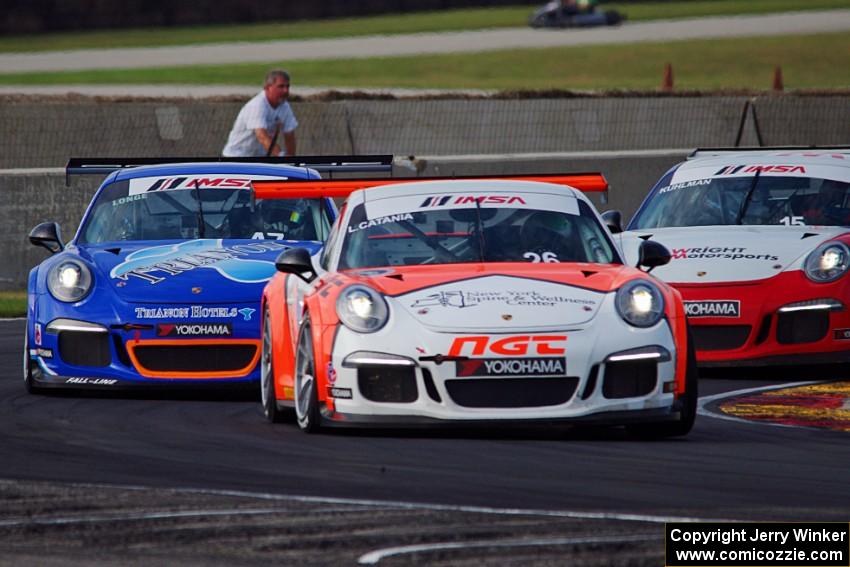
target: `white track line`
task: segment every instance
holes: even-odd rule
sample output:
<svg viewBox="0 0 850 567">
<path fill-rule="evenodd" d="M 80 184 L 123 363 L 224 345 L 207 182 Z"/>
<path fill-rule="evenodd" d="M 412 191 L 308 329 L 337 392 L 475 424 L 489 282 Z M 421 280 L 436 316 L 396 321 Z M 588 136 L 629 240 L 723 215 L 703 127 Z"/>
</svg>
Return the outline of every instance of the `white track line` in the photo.
<svg viewBox="0 0 850 567">
<path fill-rule="evenodd" d="M 678 522 L 733 521 L 731 520 L 637 514 L 628 513 L 530 509 L 514 508 L 499 508 L 475 506 L 431 504 L 397 501 L 319 497 L 259 493 L 225 490 L 185 489 L 169 489 L 179 492 L 266 499 L 321 504 L 343 504 L 406 510 L 444 511 L 513 516 L 530 516 L 629 521 L 655 523 Z"/>
<path fill-rule="evenodd" d="M 718 412 L 714 412 L 707 409 L 706 405 L 717 401 L 753 393 L 805 386 L 830 382 L 828 381 L 806 381 L 793 383 L 777 384 L 767 386 L 744 389 L 707 396 L 699 398 L 697 413 L 700 415 L 717 419 L 753 425 L 758 425 L 791 428 L 804 428 L 804 426 L 800 426 L 754 420 L 731 416 Z"/>
<path fill-rule="evenodd" d="M 191 494 L 247 498 L 280 502 L 294 502 L 312 504 L 355 506 L 373 509 L 378 508 L 401 510 L 414 510 L 441 511 L 511 516 L 530 516 L 598 520 L 610 520 L 655 523 L 678 522 L 694 523 L 711 521 L 724 522 L 737 521 L 732 519 L 653 515 L 615 512 L 605 512 L 511 508 L 434 504 L 398 501 L 320 497 L 245 491 L 192 488 L 161 488 L 137 485 L 118 485 L 83 483 L 62 484 L 65 486 L 92 489 L 98 491 L 107 490 L 159 491 L 180 494 Z M 74 522 L 86 518 L 103 518 L 103 515 L 73 517 Z M 238 513 L 239 509 L 228 511 L 211 511 L 217 513 Z M 162 512 L 153 514 L 181 514 L 181 512 Z M 255 513 L 262 513 L 262 509 L 255 509 Z M 4 479 L 1 483 L 14 482 Z"/>
<path fill-rule="evenodd" d="M 0 527 L 22 527 L 36 525 L 67 525 L 71 524 L 125 522 L 165 519 L 214 517 L 221 516 L 258 515 L 281 513 L 291 513 L 293 509 L 276 507 L 278 508 L 244 508 L 199 510 L 167 512 L 124 513 L 84 516 L 61 517 L 55 518 L 33 518 L 6 520 L 0 520 Z M 340 513 L 365 510 L 363 507 L 347 507 L 345 508 L 329 508 L 321 509 L 322 513 Z"/>
<path fill-rule="evenodd" d="M 387 557 L 425 552 L 458 549 L 501 547 L 523 547 L 546 546 L 573 545 L 600 543 L 616 543 L 651 540 L 653 536 L 641 535 L 589 537 L 581 538 L 520 539 L 487 541 L 452 542 L 416 545 L 379 549 L 358 557 L 358 563 L 364 565 L 376 564 Z"/>
<path fill-rule="evenodd" d="M 254 515 L 269 514 L 289 511 L 284 509 L 277 508 L 273 509 L 250 509 L 200 510 L 173 512 L 159 512 L 99 515 L 71 517 L 47 518 L 42 519 L 36 518 L 29 518 L 21 520 L 8 520 L 0 521 L 0 527 L 18 527 L 36 525 L 65 525 L 83 523 L 114 522 L 127 521 L 139 521 L 163 519 L 242 515 Z"/>
</svg>

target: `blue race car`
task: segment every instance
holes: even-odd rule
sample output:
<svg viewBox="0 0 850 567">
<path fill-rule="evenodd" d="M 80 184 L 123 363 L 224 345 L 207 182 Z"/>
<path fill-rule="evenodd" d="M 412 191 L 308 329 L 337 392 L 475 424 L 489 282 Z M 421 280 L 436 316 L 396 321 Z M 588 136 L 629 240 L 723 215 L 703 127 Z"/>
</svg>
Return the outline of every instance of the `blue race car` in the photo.
<svg viewBox="0 0 850 567">
<path fill-rule="evenodd" d="M 66 173 L 110 173 L 94 196 L 71 243 L 63 244 L 57 223 L 41 223 L 30 232 L 30 241 L 53 252 L 29 273 L 23 371 L 27 389 L 31 392 L 53 387 L 106 388 L 160 385 L 201 385 L 259 382 L 260 332 L 260 298 L 263 287 L 276 272 L 274 260 L 285 249 L 304 246 L 313 253 L 319 251 L 338 213 L 330 198 L 254 199 L 251 180 L 320 179 L 319 171 L 388 171 L 392 165 L 390 156 L 363 156 L 347 158 L 274 158 L 198 160 L 117 160 L 71 159 Z"/>
</svg>

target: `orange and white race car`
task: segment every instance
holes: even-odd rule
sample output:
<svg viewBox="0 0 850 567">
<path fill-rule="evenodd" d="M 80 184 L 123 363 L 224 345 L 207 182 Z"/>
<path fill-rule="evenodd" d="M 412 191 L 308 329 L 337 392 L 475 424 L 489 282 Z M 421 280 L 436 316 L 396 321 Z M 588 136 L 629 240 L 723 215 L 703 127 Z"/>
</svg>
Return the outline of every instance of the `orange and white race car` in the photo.
<svg viewBox="0 0 850 567">
<path fill-rule="evenodd" d="M 324 426 L 523 423 L 566 421 L 630 426 L 642 434 L 657 436 L 684 435 L 691 429 L 696 411 L 697 388 L 695 364 L 680 293 L 643 271 L 623 265 L 622 256 L 588 198 L 579 190 L 607 190 L 607 182 L 599 175 L 447 180 L 368 180 L 257 182 L 253 185 L 259 198 L 350 194 L 322 252 L 312 257 L 305 248 L 285 250 L 275 262 L 279 273 L 267 284 L 262 297 L 262 401 L 267 418 L 276 423 L 294 407 L 298 425 L 308 433 Z M 653 241 L 643 245 L 640 265 L 650 268 L 669 262 L 669 251 Z"/>
</svg>

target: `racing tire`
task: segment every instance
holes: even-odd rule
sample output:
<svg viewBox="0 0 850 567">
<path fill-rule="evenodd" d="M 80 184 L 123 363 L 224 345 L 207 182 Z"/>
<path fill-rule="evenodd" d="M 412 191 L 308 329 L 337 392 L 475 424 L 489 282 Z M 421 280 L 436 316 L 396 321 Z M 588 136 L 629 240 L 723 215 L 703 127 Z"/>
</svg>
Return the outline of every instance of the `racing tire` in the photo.
<svg viewBox="0 0 850 567">
<path fill-rule="evenodd" d="M 269 422 L 274 423 L 279 423 L 285 420 L 285 412 L 278 408 L 274 384 L 274 359 L 272 345 L 272 332 L 269 312 L 267 305 L 263 312 L 262 335 L 262 346 L 260 364 L 260 369 L 261 377 L 260 382 L 261 398 L 264 415 Z"/>
<path fill-rule="evenodd" d="M 309 315 L 305 315 L 299 334 L 295 358 L 295 379 L 294 390 L 296 421 L 301 430 L 307 433 L 317 433 L 320 428 L 320 419 L 317 390 L 315 376 L 315 360 L 312 339 L 311 325 Z"/>
<path fill-rule="evenodd" d="M 630 433 L 641 438 L 664 438 L 684 436 L 688 434 L 694 425 L 697 411 L 698 389 L 698 370 L 694 345 L 690 329 L 688 326 L 687 339 L 687 362 L 685 382 L 685 392 L 681 399 L 682 405 L 679 417 L 676 421 L 636 425 L 629 428 Z"/>
<path fill-rule="evenodd" d="M 615 10 L 609 10 L 604 12 L 605 19 L 608 26 L 617 26 L 621 24 L 625 19 L 625 15 Z"/>
</svg>

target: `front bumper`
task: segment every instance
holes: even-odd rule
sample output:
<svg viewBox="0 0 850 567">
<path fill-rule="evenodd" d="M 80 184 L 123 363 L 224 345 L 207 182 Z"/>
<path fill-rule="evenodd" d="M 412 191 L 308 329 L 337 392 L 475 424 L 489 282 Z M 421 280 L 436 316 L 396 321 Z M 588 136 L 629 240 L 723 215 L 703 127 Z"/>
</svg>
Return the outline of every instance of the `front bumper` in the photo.
<svg viewBox="0 0 850 567">
<path fill-rule="evenodd" d="M 850 291 L 846 278 L 828 284 L 814 284 L 800 270 L 779 274 L 773 278 L 752 284 L 732 285 L 676 285 L 686 303 L 740 302 L 740 312 L 738 317 L 722 316 L 688 317 L 696 345 L 698 364 L 703 367 L 741 365 L 753 366 L 844 362 L 850 359 Z"/>
<path fill-rule="evenodd" d="M 617 426 L 677 421 L 680 417 L 680 401 L 676 400 L 672 406 L 654 409 L 613 412 L 604 412 L 578 417 L 542 419 L 530 419 L 512 420 L 508 419 L 488 420 L 453 420 L 412 415 L 394 415 L 390 416 L 378 415 L 350 414 L 324 409 L 319 413 L 324 427 L 365 428 L 391 428 L 406 427 L 415 429 L 422 428 L 469 428 L 518 427 L 542 427 L 559 425 L 590 426 Z"/>
<path fill-rule="evenodd" d="M 340 426 L 375 425 L 404 425 L 516 423 L 589 422 L 617 424 L 645 421 L 664 421 L 678 418 L 674 389 L 677 351 L 666 319 L 649 329 L 637 329 L 604 311 L 586 326 L 562 331 L 498 330 L 475 333 L 447 333 L 428 330 L 404 313 L 396 312 L 391 324 L 374 334 L 362 335 L 341 326 L 337 331 L 330 360 L 325 361 L 327 382 L 319 381 L 320 399 L 327 401 L 322 420 L 327 424 Z M 511 346 L 526 352 L 511 356 L 496 356 L 484 345 L 476 356 L 472 348 L 458 351 L 456 340 L 467 346 L 473 342 L 488 345 L 515 338 Z M 351 364 L 351 353 L 377 350 L 399 361 L 397 365 Z M 565 360 L 565 372 L 544 369 L 556 359 Z M 562 354 L 552 354 L 549 347 L 565 344 Z M 654 359 L 645 357 L 649 351 L 665 354 Z M 618 353 L 626 359 L 610 359 Z M 455 358 L 440 358 L 454 352 Z"/>
<path fill-rule="evenodd" d="M 227 319 L 206 319 L 188 323 L 172 320 L 142 320 L 118 317 L 90 318 L 81 313 L 69 311 L 56 317 L 57 310 L 51 305 L 51 309 L 31 311 L 27 329 L 29 350 L 28 355 L 35 386 L 41 388 L 81 388 L 106 389 L 160 386 L 206 386 L 214 384 L 256 383 L 259 379 L 258 361 L 260 353 L 259 324 L 255 316 L 249 321 L 241 316 Z M 178 334 L 174 327 L 186 327 L 188 333 L 218 333 L 207 337 L 165 337 L 169 333 Z M 251 304 L 253 313 L 259 308 Z"/>
</svg>

